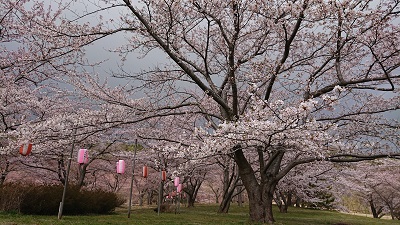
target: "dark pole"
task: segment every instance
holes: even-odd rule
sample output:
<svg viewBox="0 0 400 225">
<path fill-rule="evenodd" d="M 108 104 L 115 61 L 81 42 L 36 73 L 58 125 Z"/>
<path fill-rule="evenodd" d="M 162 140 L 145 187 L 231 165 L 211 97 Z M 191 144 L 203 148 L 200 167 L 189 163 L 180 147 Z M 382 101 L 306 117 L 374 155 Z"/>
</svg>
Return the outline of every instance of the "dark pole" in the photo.
<svg viewBox="0 0 400 225">
<path fill-rule="evenodd" d="M 128 218 L 130 218 L 131 210 L 132 197 L 132 193 L 134 178 L 134 171 L 136 155 L 137 143 L 137 139 L 135 140 L 134 157 L 132 161 L 132 172 L 130 188 L 130 193 L 128 209 Z"/>
<path fill-rule="evenodd" d="M 75 137 L 77 129 L 75 127 L 74 129 L 73 140 L 71 149 L 70 154 L 68 161 L 67 169 L 64 186 L 63 192 L 62 199 L 60 203 L 59 208 L 58 219 L 61 220 L 62 218 L 63 209 L 66 193 L 68 183 L 68 179 L 71 165 L 71 162 L 73 154 L 74 147 L 75 141 Z"/>
<path fill-rule="evenodd" d="M 180 191 L 177 195 L 178 201 L 178 214 L 180 214 L 180 207 L 181 195 L 182 189 L 181 192 Z"/>
<path fill-rule="evenodd" d="M 164 183 L 163 176 L 162 170 L 163 172 L 163 162 L 164 164 L 163 159 L 161 155 L 161 164 L 160 168 L 161 168 L 160 174 L 161 176 L 161 180 L 159 189 L 158 208 L 158 215 L 160 215 L 160 211 L 163 197 L 163 187 Z"/>
</svg>

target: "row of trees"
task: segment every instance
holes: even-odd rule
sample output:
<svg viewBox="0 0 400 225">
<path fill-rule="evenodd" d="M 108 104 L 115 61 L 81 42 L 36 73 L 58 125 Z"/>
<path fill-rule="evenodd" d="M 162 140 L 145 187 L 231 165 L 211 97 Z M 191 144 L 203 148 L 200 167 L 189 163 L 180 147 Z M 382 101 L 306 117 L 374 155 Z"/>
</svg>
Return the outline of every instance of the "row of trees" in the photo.
<svg viewBox="0 0 400 225">
<path fill-rule="evenodd" d="M 359 212 L 363 208 L 369 208 L 368 212 L 372 214 L 374 218 L 380 218 L 385 215 L 389 215 L 394 219 L 399 219 L 400 203 L 398 176 L 399 162 L 391 159 L 378 161 L 371 163 L 363 163 L 356 166 L 352 165 L 329 166 L 316 164 L 309 166 L 297 168 L 280 181 L 274 193 L 274 201 L 282 213 L 286 213 L 289 206 L 306 207 Z M 219 212 L 228 213 L 231 202 L 236 202 L 240 205 L 248 200 L 247 195 L 243 195 L 243 187 L 234 167 L 230 171 L 219 166 L 223 164 L 213 163 L 199 167 L 195 164 L 183 174 L 181 169 L 176 170 L 176 158 L 170 158 L 166 157 L 164 167 L 168 171 L 167 180 L 164 184 L 164 196 L 175 196 L 176 188 L 173 183 L 175 176 L 179 176 L 184 185 L 183 194 L 184 201 L 190 207 L 194 206 L 195 202 L 208 202 L 212 201 L 220 204 Z M 117 193 L 127 201 L 128 195 L 128 188 L 131 175 L 131 171 L 129 159 L 127 160 L 128 166 L 125 174 L 116 174 L 114 166 L 117 156 L 110 156 L 92 159 L 86 164 L 73 163 L 70 182 L 86 190 L 102 189 Z M 30 164 L 29 157 L 36 157 L 34 155 L 26 157 L 20 156 L 13 164 L 14 171 L 8 171 L 7 183 L 20 182 L 42 184 L 64 184 L 65 180 L 60 180 L 59 172 L 53 169 L 55 162 L 50 160 L 40 166 L 36 163 Z M 145 204 L 150 205 L 155 204 L 158 200 L 160 177 L 159 167 L 146 156 L 157 156 L 150 150 L 140 149 L 137 158 L 138 162 L 149 165 L 150 175 L 146 178 L 142 177 L 140 165 L 135 167 L 134 188 L 134 203 L 141 206 Z M 114 149 L 113 152 L 132 150 L 133 146 L 120 145 L 118 150 Z M 0 201 L 1 208 L 7 207 L 6 202 Z M 5 164 L 1 163 L 1 170 L 6 171 Z M 91 154 L 96 150 L 91 149 Z M 354 208 L 354 204 L 359 208 Z"/>
<path fill-rule="evenodd" d="M 399 78 L 399 0 L 370 1 L 366 0 L 325 1 L 315 0 L 287 1 L 147 1 L 135 2 L 128 0 L 116 1 L 44 1 L 12 0 L 0 3 L 1 131 L 2 178 L 11 170 L 17 158 L 15 149 L 23 142 L 33 142 L 36 150 L 35 158 L 25 159 L 25 164 L 40 167 L 50 159 L 56 163 L 51 167 L 61 182 L 66 175 L 62 172 L 71 144 L 75 143 L 97 150 L 92 159 L 102 159 L 108 154 L 128 157 L 132 152 L 114 150 L 109 143 L 119 142 L 132 143 L 137 137 L 146 149 L 152 149 L 157 157 L 154 165 L 159 171 L 167 162 L 167 158 L 176 160 L 176 173 L 191 175 L 190 168 L 200 168 L 210 163 L 218 163 L 224 171 L 224 199 L 232 196 L 232 188 L 240 181 L 248 195 L 251 221 L 274 223 L 272 204 L 275 193 L 280 191 L 280 184 L 287 184 L 286 191 L 295 186 L 287 177 L 297 177 L 303 173 L 303 166 L 313 168 L 304 171 L 304 177 L 314 177 L 311 172 L 317 167 L 321 172 L 329 170 L 336 163 L 367 161 L 379 158 L 399 157 L 398 111 L 400 104 L 398 92 Z M 126 39 L 117 48 L 109 50 L 121 55 L 120 68 L 110 68 L 113 76 L 125 79 L 127 84 L 111 87 L 97 72 L 102 60 L 95 61 L 85 54 L 91 45 L 95 46 L 101 39 L 121 35 Z M 151 68 L 135 71 L 130 68 L 133 63 L 129 58 L 131 53 L 146 55 L 153 51 L 162 54 L 167 59 Z M 228 200 L 220 211 L 227 211 Z M 87 167 L 81 166 L 82 178 Z"/>
</svg>

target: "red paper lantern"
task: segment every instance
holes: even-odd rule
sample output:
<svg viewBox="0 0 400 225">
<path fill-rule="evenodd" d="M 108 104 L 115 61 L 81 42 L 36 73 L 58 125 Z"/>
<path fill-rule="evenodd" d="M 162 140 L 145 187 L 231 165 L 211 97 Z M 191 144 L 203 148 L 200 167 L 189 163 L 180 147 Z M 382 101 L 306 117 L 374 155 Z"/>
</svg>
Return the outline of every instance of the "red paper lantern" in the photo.
<svg viewBox="0 0 400 225">
<path fill-rule="evenodd" d="M 120 174 L 124 174 L 125 170 L 125 164 L 124 160 L 119 160 L 117 163 L 117 173 Z"/>
<path fill-rule="evenodd" d="M 77 160 L 79 164 L 83 164 L 88 163 L 88 153 L 87 149 L 80 149 L 78 152 L 78 160 Z"/>
<path fill-rule="evenodd" d="M 166 171 L 163 170 L 161 173 L 161 175 L 162 181 L 166 181 Z"/>
<path fill-rule="evenodd" d="M 30 154 L 32 149 L 32 143 L 28 143 L 30 144 L 23 144 L 20 146 L 19 153 L 24 156 L 26 156 Z"/>
<path fill-rule="evenodd" d="M 148 177 L 148 167 L 147 166 L 143 166 L 143 177 L 146 178 Z"/>
</svg>

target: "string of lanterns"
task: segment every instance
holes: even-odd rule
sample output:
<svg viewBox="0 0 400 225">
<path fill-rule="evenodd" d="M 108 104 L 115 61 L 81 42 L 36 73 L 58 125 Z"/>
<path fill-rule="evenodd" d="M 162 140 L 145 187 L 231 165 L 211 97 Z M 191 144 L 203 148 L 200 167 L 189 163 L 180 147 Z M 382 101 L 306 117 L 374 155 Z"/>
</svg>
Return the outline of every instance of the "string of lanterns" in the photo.
<svg viewBox="0 0 400 225">
<path fill-rule="evenodd" d="M 89 161 L 89 157 L 88 150 L 86 149 L 79 149 L 77 157 L 77 162 L 80 164 L 87 164 Z M 29 142 L 30 143 L 25 143 L 21 145 L 19 149 L 19 153 L 23 156 L 28 156 L 32 151 L 33 144 Z M 125 172 L 125 161 L 123 160 L 118 160 L 116 163 L 116 170 L 117 174 L 124 174 Z M 176 191 L 177 193 L 181 193 L 182 189 L 182 184 L 180 183 L 180 179 L 179 177 L 175 177 L 173 181 L 174 181 L 174 186 L 176 187 Z M 142 174 L 143 178 L 147 178 L 148 176 L 148 168 L 146 164 L 145 166 L 143 166 Z M 161 172 L 161 181 L 164 182 L 167 180 L 167 173 L 164 169 Z"/>
<path fill-rule="evenodd" d="M 125 172 L 125 161 L 121 159 L 116 163 L 116 165 L 118 174 L 124 174 Z M 179 183 L 179 177 L 175 177 L 174 180 L 174 185 L 177 189 L 177 193 L 178 191 L 180 193 L 182 190 L 182 185 L 183 184 Z M 149 175 L 149 170 L 146 164 L 143 167 L 142 173 L 143 178 L 147 178 Z M 167 172 L 164 170 L 162 170 L 161 173 L 161 179 L 162 181 L 166 181 L 167 179 Z M 81 158 L 84 157 L 85 153 L 82 152 L 78 161 L 80 163 L 87 159 Z"/>
</svg>

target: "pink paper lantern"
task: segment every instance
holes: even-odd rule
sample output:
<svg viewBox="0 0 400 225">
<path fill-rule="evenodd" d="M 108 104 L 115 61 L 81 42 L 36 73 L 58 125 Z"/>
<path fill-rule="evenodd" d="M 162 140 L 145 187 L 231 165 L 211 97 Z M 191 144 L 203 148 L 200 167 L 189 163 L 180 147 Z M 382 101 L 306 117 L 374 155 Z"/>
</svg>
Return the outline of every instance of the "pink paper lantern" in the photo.
<svg viewBox="0 0 400 225">
<path fill-rule="evenodd" d="M 143 166 L 143 177 L 146 178 L 148 177 L 148 167 L 147 166 Z"/>
<path fill-rule="evenodd" d="M 179 184 L 179 177 L 175 177 L 174 181 L 174 185 L 176 188 Z"/>
<path fill-rule="evenodd" d="M 30 144 L 23 144 L 20 146 L 19 153 L 24 156 L 26 156 L 30 154 L 32 149 L 32 143 L 28 143 Z"/>
<path fill-rule="evenodd" d="M 117 163 L 117 173 L 120 174 L 124 174 L 125 170 L 125 164 L 124 160 L 119 160 Z"/>
<path fill-rule="evenodd" d="M 79 164 L 83 164 L 88 163 L 88 153 L 87 149 L 80 149 L 78 152 L 78 162 Z"/>
<path fill-rule="evenodd" d="M 178 184 L 177 188 L 177 192 L 180 193 L 182 190 L 182 184 Z"/>
</svg>

